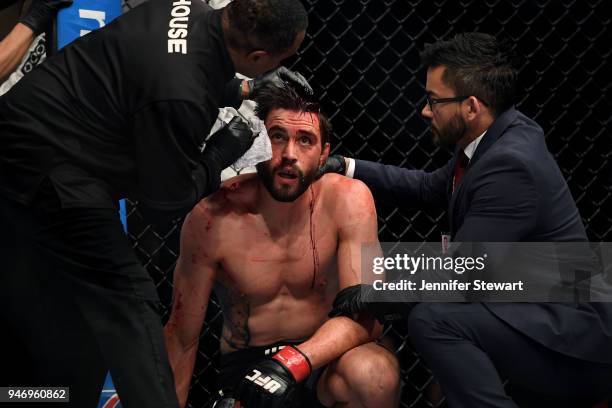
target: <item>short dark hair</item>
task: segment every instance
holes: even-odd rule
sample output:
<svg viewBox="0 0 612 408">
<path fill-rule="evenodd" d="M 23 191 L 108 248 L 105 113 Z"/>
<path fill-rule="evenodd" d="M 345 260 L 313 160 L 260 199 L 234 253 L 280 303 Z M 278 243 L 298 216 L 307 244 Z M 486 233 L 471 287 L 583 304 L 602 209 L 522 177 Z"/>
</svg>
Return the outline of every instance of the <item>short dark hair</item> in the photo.
<svg viewBox="0 0 612 408">
<path fill-rule="evenodd" d="M 331 124 L 325 114 L 321 112 L 319 102 L 311 92 L 293 81 L 285 81 L 285 85 L 281 87 L 269 86 L 259 90 L 255 99 L 256 104 L 255 112 L 260 119 L 265 121 L 271 110 L 278 109 L 284 109 L 292 111 L 311 113 L 317 114 L 319 121 L 319 127 L 322 147 L 329 142 L 332 132 Z"/>
<path fill-rule="evenodd" d="M 496 117 L 514 104 L 514 96 L 518 73 L 512 62 L 512 54 L 505 43 L 500 42 L 493 36 L 482 33 L 473 32 L 455 35 L 452 39 L 426 45 L 420 56 L 422 64 L 426 67 L 446 66 L 443 78 L 444 82 L 455 90 L 458 96 L 475 96 L 488 105 Z"/>
<path fill-rule="evenodd" d="M 308 15 L 304 7 L 299 0 L 234 0 L 226 6 L 229 25 L 226 39 L 233 48 L 242 49 L 250 51 L 258 49 L 263 49 L 273 54 L 279 54 L 291 47 L 298 33 L 305 31 L 308 25 Z"/>
</svg>

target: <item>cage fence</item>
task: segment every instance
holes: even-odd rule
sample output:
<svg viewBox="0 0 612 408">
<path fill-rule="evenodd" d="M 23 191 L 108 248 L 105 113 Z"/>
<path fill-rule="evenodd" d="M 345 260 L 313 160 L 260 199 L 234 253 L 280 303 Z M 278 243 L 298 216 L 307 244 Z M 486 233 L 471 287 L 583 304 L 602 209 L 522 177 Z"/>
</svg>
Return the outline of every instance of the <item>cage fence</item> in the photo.
<svg viewBox="0 0 612 408">
<path fill-rule="evenodd" d="M 287 66 L 304 74 L 321 97 L 323 108 L 333 124 L 332 152 L 343 155 L 416 169 L 433 170 L 443 165 L 450 157 L 450 152 L 432 145 L 427 124 L 419 114 L 424 105 L 425 72 L 420 65 L 418 54 L 425 44 L 462 32 L 479 31 L 495 35 L 513 47 L 520 73 L 517 100 L 517 108 L 536 120 L 545 131 L 548 144 L 570 186 L 591 241 L 608 241 L 612 236 L 612 136 L 611 132 L 612 102 L 610 90 L 612 36 L 610 7 L 605 0 L 561 1 L 538 0 L 436 1 L 412 0 L 304 0 L 310 21 L 306 39 L 297 55 L 286 62 Z M 164 323 L 168 316 L 172 294 L 172 273 L 177 258 L 181 220 L 153 227 L 138 211 L 138 202 L 128 202 L 129 236 L 140 258 L 156 282 L 162 302 Z M 433 375 L 411 345 L 404 324 L 400 322 L 387 328 L 401 365 L 403 384 L 401 407 L 433 407 L 445 405 Z M 445 212 L 433 209 L 413 210 L 408 203 L 402 208 L 377 203 L 380 241 L 438 241 L 446 225 Z M 212 400 L 219 356 L 219 336 L 223 316 L 213 295 L 207 314 L 193 377 L 188 406 L 194 408 L 208 406 Z M 125 13 L 144 0 L 125 0 L 123 6 Z"/>
</svg>

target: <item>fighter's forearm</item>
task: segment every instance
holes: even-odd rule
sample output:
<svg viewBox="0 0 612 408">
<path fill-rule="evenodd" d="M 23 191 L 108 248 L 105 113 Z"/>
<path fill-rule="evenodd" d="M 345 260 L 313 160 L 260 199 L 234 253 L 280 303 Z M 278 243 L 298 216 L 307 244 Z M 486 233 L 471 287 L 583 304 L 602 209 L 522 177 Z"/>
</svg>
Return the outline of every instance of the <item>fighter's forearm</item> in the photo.
<svg viewBox="0 0 612 408">
<path fill-rule="evenodd" d="M 318 368 L 336 359 L 349 350 L 370 341 L 379 334 L 380 328 L 375 319 L 369 316 L 361 318 L 357 321 L 347 317 L 341 316 L 330 319 L 321 326 L 310 339 L 298 346 L 299 350 L 306 355 L 309 359 L 313 369 Z"/>
<path fill-rule="evenodd" d="M 169 361 L 173 372 L 175 383 L 176 392 L 180 407 L 185 407 L 191 380 L 195 364 L 195 361 L 198 348 L 198 343 L 192 344 L 189 348 L 184 348 L 178 338 L 172 334 L 167 325 L 164 331 L 166 345 L 168 352 Z"/>
</svg>

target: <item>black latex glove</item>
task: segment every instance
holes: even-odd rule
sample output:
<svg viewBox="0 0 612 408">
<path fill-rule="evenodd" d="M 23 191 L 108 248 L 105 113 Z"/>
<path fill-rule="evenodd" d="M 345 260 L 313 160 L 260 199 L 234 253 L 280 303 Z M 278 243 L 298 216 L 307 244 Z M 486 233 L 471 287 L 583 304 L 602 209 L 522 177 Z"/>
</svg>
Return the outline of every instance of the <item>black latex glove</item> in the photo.
<svg viewBox="0 0 612 408">
<path fill-rule="evenodd" d="M 318 178 L 327 173 L 336 173 L 342 175 L 346 175 L 346 162 L 344 157 L 340 155 L 333 155 L 328 157 L 325 163 L 318 170 L 317 176 Z"/>
<path fill-rule="evenodd" d="M 235 393 L 237 398 L 241 403 L 240 407 L 253 408 L 279 408 L 284 407 L 290 404 L 292 395 L 295 390 L 297 384 L 288 369 L 283 366 L 280 362 L 272 359 L 267 359 L 256 364 L 250 368 L 240 382 Z"/>
<path fill-rule="evenodd" d="M 20 22 L 33 30 L 37 34 L 44 32 L 50 25 L 54 17 L 59 9 L 72 5 L 73 1 L 71 0 L 34 0 L 30 8 Z"/>
<path fill-rule="evenodd" d="M 213 408 L 235 408 L 236 406 L 236 402 L 234 398 L 230 397 L 226 397 L 219 400 L 215 401 L 212 407 Z"/>
<path fill-rule="evenodd" d="M 373 313 L 380 322 L 396 320 L 407 314 L 413 304 L 409 303 L 387 302 L 381 301 L 381 294 L 374 290 L 372 285 L 359 284 L 342 289 L 336 296 L 333 303 L 332 310 L 329 314 L 329 317 L 343 316 L 341 315 L 350 316 L 365 312 Z"/>
<path fill-rule="evenodd" d="M 227 168 L 245 153 L 251 146 L 255 138 L 255 136 L 249 127 L 247 123 L 238 116 L 236 116 L 225 126 L 216 132 L 207 140 L 203 156 L 204 160 L 214 162 L 220 170 Z"/>
<path fill-rule="evenodd" d="M 247 81 L 248 83 L 249 91 L 246 99 L 254 99 L 257 95 L 258 91 L 268 86 L 284 87 L 286 82 L 292 82 L 303 88 L 303 91 L 310 95 L 313 95 L 313 90 L 305 78 L 297 72 L 294 72 L 282 66 L 267 72 L 256 78 Z"/>
</svg>

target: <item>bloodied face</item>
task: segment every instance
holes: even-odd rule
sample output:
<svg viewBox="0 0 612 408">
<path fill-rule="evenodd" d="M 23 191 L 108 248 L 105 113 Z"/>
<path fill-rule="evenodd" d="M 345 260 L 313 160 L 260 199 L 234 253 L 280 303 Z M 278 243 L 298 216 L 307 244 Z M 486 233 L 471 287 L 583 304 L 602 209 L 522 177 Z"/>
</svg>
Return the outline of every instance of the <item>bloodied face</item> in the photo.
<svg viewBox="0 0 612 408">
<path fill-rule="evenodd" d="M 263 184 L 274 199 L 283 202 L 290 202 L 296 200 L 309 186 L 315 179 L 319 168 L 325 161 L 329 152 L 329 144 L 322 145 L 318 115 L 314 113 L 293 111 L 284 109 L 273 109 L 268 115 L 265 122 L 266 127 L 272 146 L 272 159 L 257 165 L 257 172 Z"/>
</svg>

